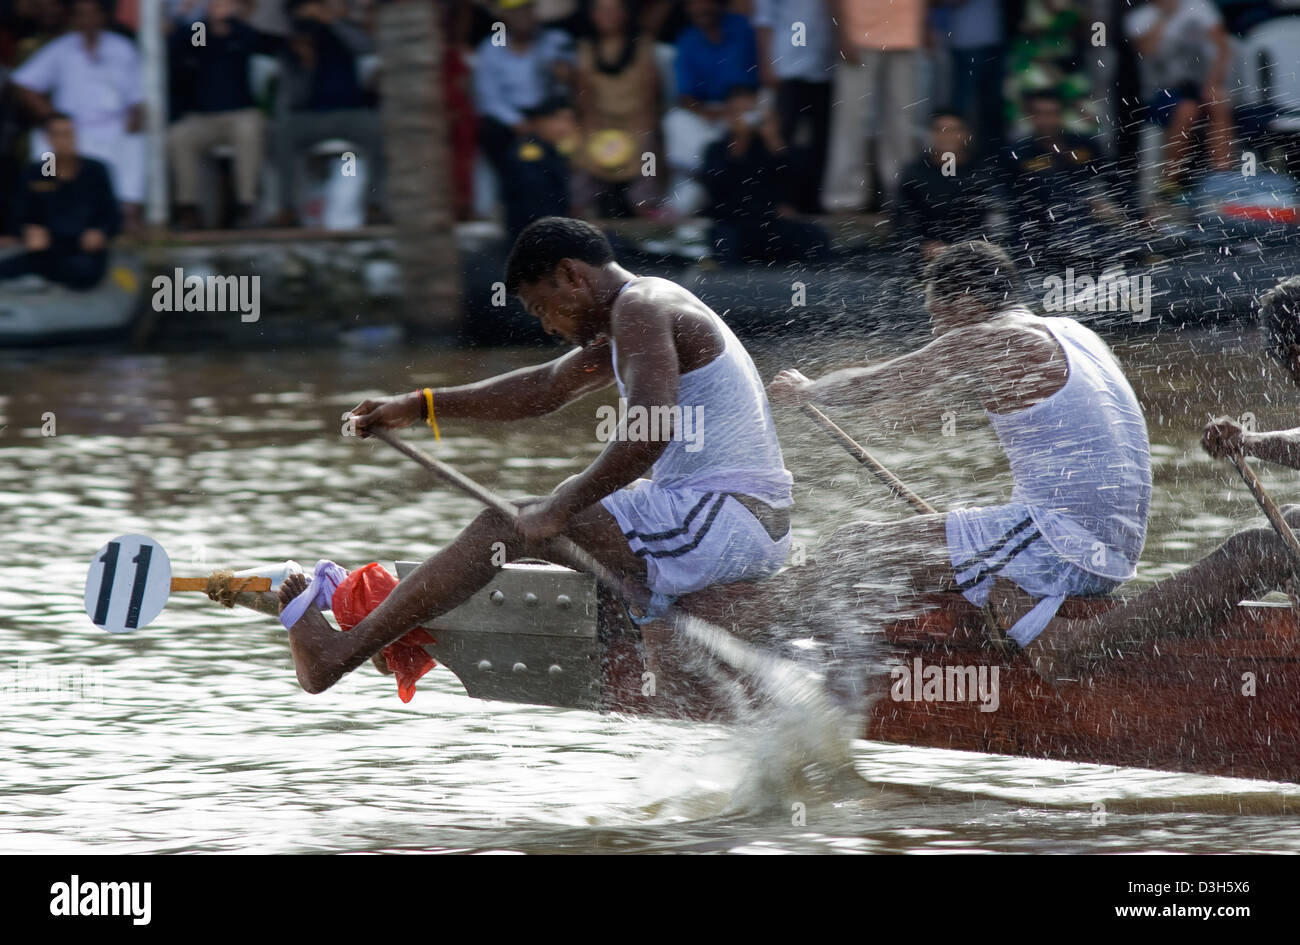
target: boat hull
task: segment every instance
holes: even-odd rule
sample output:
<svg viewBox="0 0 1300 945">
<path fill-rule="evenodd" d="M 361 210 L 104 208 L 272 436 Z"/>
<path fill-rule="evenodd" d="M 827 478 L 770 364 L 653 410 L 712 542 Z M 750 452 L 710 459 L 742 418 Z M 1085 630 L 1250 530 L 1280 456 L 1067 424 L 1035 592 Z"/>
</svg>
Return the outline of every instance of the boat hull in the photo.
<svg viewBox="0 0 1300 945">
<path fill-rule="evenodd" d="M 1300 622 L 1289 606 L 1243 602 L 1230 618 L 1197 637 L 1170 635 L 1124 644 L 1082 678 L 1049 685 L 1020 657 L 1005 658 L 989 646 L 979 611 L 955 593 L 928 596 L 917 616 L 888 623 L 868 671 L 863 738 L 903 744 L 1300 783 Z M 460 678 L 470 696 L 631 714 L 714 721 L 733 718 L 735 680 L 700 674 L 679 638 L 663 622 L 635 627 L 621 604 L 586 575 L 553 566 L 512 565 L 467 604 L 425 625 L 437 641 L 426 649 Z M 682 600 L 687 611 L 741 634 L 735 620 L 750 587 L 741 585 L 711 590 Z M 1078 615 L 1114 606 L 1114 600 L 1068 600 L 1062 613 Z M 398 562 L 399 576 L 410 572 L 415 563 Z"/>
</svg>

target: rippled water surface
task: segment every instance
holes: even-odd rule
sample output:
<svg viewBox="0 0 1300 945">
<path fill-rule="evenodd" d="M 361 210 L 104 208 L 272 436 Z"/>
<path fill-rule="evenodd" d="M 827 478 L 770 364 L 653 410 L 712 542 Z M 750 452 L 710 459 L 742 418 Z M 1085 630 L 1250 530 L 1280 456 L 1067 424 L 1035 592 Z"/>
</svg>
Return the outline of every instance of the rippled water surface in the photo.
<svg viewBox="0 0 1300 945">
<path fill-rule="evenodd" d="M 340 414 L 366 396 L 471 379 L 538 360 L 539 352 L 410 349 L 374 353 L 207 352 L 141 356 L 73 350 L 0 359 L 0 529 L 5 537 L 0 606 L 5 724 L 0 732 L 0 852 L 637 851 L 837 852 L 1072 851 L 1300 851 L 1299 789 L 1285 785 L 854 743 L 861 787 L 807 798 L 801 823 L 786 796 L 737 813 L 733 799 L 780 751 L 760 723 L 729 728 L 469 700 L 446 669 L 426 676 L 413 703 L 400 704 L 389 681 L 365 667 L 319 697 L 298 689 L 279 624 L 251 612 L 222 610 L 201 595 L 175 596 L 156 622 L 132 635 L 106 635 L 87 620 L 82 599 L 89 560 L 106 540 L 125 533 L 147 533 L 163 543 L 179 576 L 282 560 L 331 558 L 347 566 L 421 558 L 452 537 L 478 510 L 386 446 L 340 437 Z M 1157 487 L 1141 582 L 1175 571 L 1259 516 L 1242 485 L 1195 446 L 1208 412 L 1254 413 L 1261 428 L 1294 427 L 1298 397 L 1281 376 L 1228 338 L 1153 336 L 1116 346 L 1149 413 Z M 1000 499 L 1010 490 L 1006 467 L 978 413 L 955 406 L 946 437 L 940 417 L 843 417 L 845 425 L 917 491 L 941 506 Z M 438 455 L 489 486 L 515 496 L 546 491 L 596 456 L 594 399 L 540 422 L 483 428 L 447 421 Z M 853 514 L 894 519 L 908 514 L 795 413 L 777 419 L 798 490 L 797 534 L 813 543 Z M 922 340 L 915 338 L 752 346 L 765 377 L 784 366 L 797 346 L 809 374 L 852 358 L 881 358 Z M 1300 493 L 1296 473 L 1261 468 L 1265 485 L 1282 498 Z"/>
</svg>

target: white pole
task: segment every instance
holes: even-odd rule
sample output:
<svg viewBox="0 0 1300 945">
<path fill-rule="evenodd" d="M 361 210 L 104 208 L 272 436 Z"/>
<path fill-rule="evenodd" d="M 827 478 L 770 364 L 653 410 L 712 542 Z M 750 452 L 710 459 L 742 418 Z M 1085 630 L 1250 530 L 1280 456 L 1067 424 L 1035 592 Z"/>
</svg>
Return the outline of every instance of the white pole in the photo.
<svg viewBox="0 0 1300 945">
<path fill-rule="evenodd" d="M 148 171 L 145 216 L 146 224 L 161 227 L 166 225 L 168 217 L 167 119 L 168 111 L 167 66 L 167 47 L 163 27 L 163 0 L 140 0 L 140 23 L 139 36 L 141 51 L 146 118 L 145 127 L 148 154 L 147 161 Z"/>
</svg>

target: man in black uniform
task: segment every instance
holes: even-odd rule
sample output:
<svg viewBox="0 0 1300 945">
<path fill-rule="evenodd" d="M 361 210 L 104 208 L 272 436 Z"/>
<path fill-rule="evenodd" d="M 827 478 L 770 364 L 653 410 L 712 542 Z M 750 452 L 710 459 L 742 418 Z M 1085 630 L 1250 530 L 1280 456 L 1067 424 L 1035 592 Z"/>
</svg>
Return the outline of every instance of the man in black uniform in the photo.
<svg viewBox="0 0 1300 945">
<path fill-rule="evenodd" d="M 52 113 L 43 125 L 52 151 L 44 159 L 30 164 L 24 173 L 15 198 L 15 221 L 25 252 L 0 260 L 0 280 L 33 274 L 79 289 L 91 288 L 101 280 L 107 267 L 108 243 L 121 227 L 121 216 L 106 167 L 98 161 L 78 155 L 73 120 L 61 113 Z"/>
<path fill-rule="evenodd" d="M 946 245 L 996 236 L 990 232 L 988 217 L 995 202 L 994 183 L 983 162 L 973 161 L 970 150 L 971 136 L 963 118 L 954 111 L 937 110 L 931 118 L 929 147 L 905 169 L 900 184 L 899 203 L 894 221 L 895 231 L 909 251 L 919 251 L 922 263 L 926 263 Z"/>
<path fill-rule="evenodd" d="M 1004 168 L 1012 218 L 1011 245 L 1029 254 L 1033 262 L 1093 264 L 1113 257 L 1123 217 L 1110 198 L 1110 168 L 1097 140 L 1065 130 L 1061 97 L 1053 90 L 1036 90 L 1025 94 L 1026 109 L 1034 134 L 1014 144 L 1005 155 Z"/>
<path fill-rule="evenodd" d="M 571 105 L 562 98 L 551 98 L 524 112 L 527 128 L 504 158 L 502 185 L 509 239 L 513 242 L 529 223 L 547 216 L 566 217 L 570 215 L 570 167 L 566 153 L 577 132 L 576 117 Z"/>
<path fill-rule="evenodd" d="M 709 193 L 709 213 L 715 221 L 712 230 L 713 259 L 723 263 L 790 261 L 824 262 L 829 254 L 829 236 L 817 223 L 793 218 L 799 190 L 800 169 L 780 134 L 779 119 L 771 110 L 760 107 L 755 89 L 744 87 L 732 88 L 725 103 L 730 128 L 727 136 L 707 147 L 699 179 Z"/>
</svg>

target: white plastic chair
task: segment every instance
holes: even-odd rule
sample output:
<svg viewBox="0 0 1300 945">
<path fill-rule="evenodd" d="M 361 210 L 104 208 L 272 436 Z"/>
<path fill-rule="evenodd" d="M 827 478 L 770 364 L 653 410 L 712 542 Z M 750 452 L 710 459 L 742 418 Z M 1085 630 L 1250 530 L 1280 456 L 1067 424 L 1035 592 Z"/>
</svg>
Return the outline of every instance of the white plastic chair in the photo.
<svg viewBox="0 0 1300 945">
<path fill-rule="evenodd" d="M 1243 104 L 1258 104 L 1266 99 L 1279 112 L 1269 123 L 1269 130 L 1290 133 L 1300 132 L 1300 16 L 1288 16 L 1263 23 L 1251 31 L 1240 43 L 1238 65 L 1241 84 L 1240 91 Z"/>
</svg>

